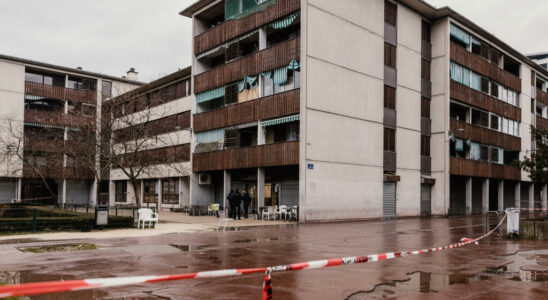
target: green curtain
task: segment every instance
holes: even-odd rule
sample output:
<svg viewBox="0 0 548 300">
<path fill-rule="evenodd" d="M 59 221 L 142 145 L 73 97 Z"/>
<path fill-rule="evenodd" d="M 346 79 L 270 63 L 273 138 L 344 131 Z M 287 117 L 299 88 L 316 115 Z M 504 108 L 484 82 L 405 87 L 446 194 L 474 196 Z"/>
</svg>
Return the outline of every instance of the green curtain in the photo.
<svg viewBox="0 0 548 300">
<path fill-rule="evenodd" d="M 456 139 L 455 146 L 455 150 L 460 152 L 463 151 L 464 151 L 464 141 L 461 139 Z"/>
<path fill-rule="evenodd" d="M 476 160 L 480 160 L 481 156 L 480 152 L 480 145 L 479 143 L 471 142 L 470 147 L 470 153 L 471 159 Z"/>
<path fill-rule="evenodd" d="M 224 128 L 220 128 L 222 129 L 218 129 L 201 132 L 196 133 L 196 140 L 197 144 L 208 143 L 219 142 L 223 140 L 224 138 Z"/>
<path fill-rule="evenodd" d="M 287 27 L 291 25 L 300 14 L 300 11 L 298 11 L 282 19 L 272 22 L 269 26 L 275 29 L 282 29 Z"/>
<path fill-rule="evenodd" d="M 213 100 L 222 97 L 224 97 L 225 93 L 225 86 L 223 86 L 217 88 L 200 93 L 196 95 L 196 100 L 198 104 Z"/>
<path fill-rule="evenodd" d="M 300 66 L 296 59 L 294 57 L 290 62 L 288 66 L 288 69 L 291 70 L 297 70 L 301 67 Z"/>
<path fill-rule="evenodd" d="M 225 20 L 236 19 L 240 19 L 257 12 L 264 11 L 269 7 L 276 4 L 276 0 L 225 0 Z"/>
</svg>

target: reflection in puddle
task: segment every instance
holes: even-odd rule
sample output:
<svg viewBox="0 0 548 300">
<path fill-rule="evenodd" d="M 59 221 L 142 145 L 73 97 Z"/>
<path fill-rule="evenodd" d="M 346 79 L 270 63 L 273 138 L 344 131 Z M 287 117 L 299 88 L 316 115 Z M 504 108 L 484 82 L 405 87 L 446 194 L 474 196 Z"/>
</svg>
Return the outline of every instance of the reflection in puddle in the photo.
<svg viewBox="0 0 548 300">
<path fill-rule="evenodd" d="M 199 251 L 213 246 L 215 245 L 196 245 L 178 244 L 170 244 L 170 246 L 174 247 L 184 252 L 195 251 Z"/>
<path fill-rule="evenodd" d="M 434 293 L 453 284 L 467 284 L 474 281 L 485 280 L 489 279 L 489 276 L 483 275 L 457 274 L 448 275 L 444 274 L 436 274 L 424 272 L 415 272 L 407 275 L 411 278 L 404 281 L 395 281 L 388 283 L 377 285 L 373 290 L 357 292 L 346 298 L 353 300 L 360 299 L 383 298 L 389 298 L 422 293 Z"/>
<path fill-rule="evenodd" d="M 250 239 L 236 240 L 232 242 L 235 243 L 244 243 L 261 242 L 277 241 L 280 239 L 278 238 L 267 238 L 261 239 L 257 238 L 259 239 Z"/>
</svg>

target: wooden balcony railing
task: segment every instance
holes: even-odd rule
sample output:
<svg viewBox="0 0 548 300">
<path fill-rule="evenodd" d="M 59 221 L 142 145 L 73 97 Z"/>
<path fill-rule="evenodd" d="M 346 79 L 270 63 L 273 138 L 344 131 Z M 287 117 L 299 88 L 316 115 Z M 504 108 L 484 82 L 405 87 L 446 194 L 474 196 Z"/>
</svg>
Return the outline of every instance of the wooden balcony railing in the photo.
<svg viewBox="0 0 548 300">
<path fill-rule="evenodd" d="M 62 153 L 64 148 L 63 139 L 52 139 L 25 135 L 24 140 L 24 151 L 41 152 Z"/>
<path fill-rule="evenodd" d="M 548 130 L 548 119 L 542 118 L 544 117 L 536 116 L 536 127 L 540 129 Z"/>
<path fill-rule="evenodd" d="M 66 114 L 62 111 L 41 111 L 37 110 L 25 109 L 24 114 L 24 118 L 25 122 L 29 122 L 45 124 L 49 125 L 64 126 L 66 119 Z"/>
<path fill-rule="evenodd" d="M 194 132 L 198 132 L 235 125 L 240 124 L 298 113 L 299 111 L 299 99 L 300 89 L 296 89 L 290 91 L 269 96 L 229 106 L 219 109 L 194 115 L 193 122 L 193 128 Z"/>
<path fill-rule="evenodd" d="M 450 96 L 454 99 L 489 111 L 513 120 L 521 121 L 521 108 L 509 104 L 483 93 L 461 84 L 455 81 L 451 81 L 450 86 Z"/>
<path fill-rule="evenodd" d="M 25 81 L 25 94 L 43 97 L 61 100 L 65 100 L 65 88 L 63 87 L 54 86 L 37 83 Z"/>
<path fill-rule="evenodd" d="M 451 157 L 450 160 L 450 174 L 463 176 L 482 177 L 517 181 L 521 180 L 521 172 L 519 167 L 508 165 L 500 165 L 487 162 Z"/>
<path fill-rule="evenodd" d="M 494 146 L 502 147 L 506 150 L 515 151 L 521 151 L 521 139 L 517 137 L 493 130 L 453 119 L 450 119 L 450 128 L 457 138 L 467 140 L 469 139 L 473 141 Z M 463 132 L 459 130 L 463 128 Z"/>
<path fill-rule="evenodd" d="M 300 9 L 300 0 L 278 0 L 276 4 L 267 8 L 265 11 L 255 13 L 241 19 L 235 20 L 229 20 L 195 37 L 194 38 L 194 53 L 198 54 L 211 49 L 225 42 L 273 21 L 284 16 Z"/>
<path fill-rule="evenodd" d="M 488 61 L 477 55 L 468 51 L 462 47 L 452 42 L 451 41 L 450 52 L 450 56 L 451 60 L 468 68 L 501 84 L 518 92 L 521 92 L 521 79 L 517 76 L 494 65 Z"/>
<path fill-rule="evenodd" d="M 262 50 L 245 57 L 217 67 L 196 76 L 194 82 L 194 89 L 196 94 L 236 81 L 241 81 L 245 76 L 256 75 L 262 72 L 272 70 L 287 65 L 294 58 L 298 60 L 300 57 L 300 38 L 296 38 L 291 40 L 278 44 L 267 49 Z"/>
<path fill-rule="evenodd" d="M 64 169 L 64 178 L 67 179 L 74 179 L 81 180 L 90 179 L 94 179 L 95 175 L 93 171 L 92 170 L 88 170 L 84 168 L 74 168 L 68 167 Z"/>
<path fill-rule="evenodd" d="M 81 103 L 96 104 L 97 100 L 97 95 L 96 91 L 92 90 L 77 90 L 63 87 L 47 85 L 38 83 L 30 82 L 25 82 L 25 94 L 54 99 L 63 100 L 68 100 L 74 103 Z"/>
<path fill-rule="evenodd" d="M 66 91 L 66 100 L 68 100 L 74 103 L 74 104 L 79 103 L 96 104 L 97 102 L 97 92 L 92 90 L 79 90 L 67 88 Z"/>
<path fill-rule="evenodd" d="M 57 179 L 64 179 L 64 169 L 62 165 L 55 165 L 51 165 L 41 166 L 32 168 L 26 165 L 23 169 L 23 177 L 28 178 L 40 178 L 42 175 L 44 178 Z"/>
<path fill-rule="evenodd" d="M 537 88 L 536 93 L 536 99 L 537 101 L 542 103 L 546 105 L 548 105 L 548 93 L 545 92 Z"/>
<path fill-rule="evenodd" d="M 287 142 L 250 147 L 224 150 L 206 153 L 197 153 L 193 155 L 193 171 L 197 172 L 212 171 L 216 170 L 233 169 L 263 167 L 291 165 L 297 165 L 299 162 L 299 141 Z"/>
</svg>

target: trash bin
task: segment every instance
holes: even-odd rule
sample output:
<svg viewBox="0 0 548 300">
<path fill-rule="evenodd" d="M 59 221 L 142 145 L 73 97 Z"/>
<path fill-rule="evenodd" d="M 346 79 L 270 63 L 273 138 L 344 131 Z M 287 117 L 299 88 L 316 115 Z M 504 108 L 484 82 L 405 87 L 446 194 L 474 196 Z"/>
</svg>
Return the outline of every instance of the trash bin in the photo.
<svg viewBox="0 0 548 300">
<path fill-rule="evenodd" d="M 507 233 L 508 235 L 515 234 L 519 234 L 519 218 L 520 210 L 515 208 L 508 208 L 507 210 L 506 208 L 507 220 Z"/>
<path fill-rule="evenodd" d="M 101 206 L 96 206 L 95 213 L 95 217 L 96 225 L 100 226 L 104 226 L 108 225 L 109 207 L 106 205 L 99 205 Z"/>
</svg>

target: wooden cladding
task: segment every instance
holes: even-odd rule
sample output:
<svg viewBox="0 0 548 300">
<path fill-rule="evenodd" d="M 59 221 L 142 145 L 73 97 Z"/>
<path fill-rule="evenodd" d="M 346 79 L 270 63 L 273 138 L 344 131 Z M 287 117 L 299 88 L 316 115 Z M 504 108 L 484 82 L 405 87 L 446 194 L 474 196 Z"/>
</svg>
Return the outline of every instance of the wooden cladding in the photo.
<svg viewBox="0 0 548 300">
<path fill-rule="evenodd" d="M 477 126 L 461 121 L 450 119 L 450 129 L 455 135 L 455 137 L 465 140 L 469 139 L 473 141 L 503 148 L 510 151 L 521 151 L 521 140 L 520 138 L 489 129 Z M 465 130 L 463 132 L 459 129 Z"/>
<path fill-rule="evenodd" d="M 147 136 L 155 136 L 176 131 L 183 129 L 190 128 L 190 110 L 182 113 L 176 114 L 158 119 L 132 126 L 117 130 L 114 131 L 114 137 L 115 141 L 120 142 L 126 141 L 134 139 L 145 138 L 145 131 Z"/>
<path fill-rule="evenodd" d="M 394 69 L 396 68 L 396 47 L 385 42 L 384 45 L 384 65 L 390 67 Z"/>
<path fill-rule="evenodd" d="M 28 122 L 59 126 L 78 127 L 91 125 L 94 126 L 95 117 L 91 116 L 87 117 L 79 115 L 66 114 L 61 111 L 44 111 L 28 109 L 24 109 L 24 121 Z"/>
<path fill-rule="evenodd" d="M 193 156 L 193 172 L 199 172 L 230 169 L 252 168 L 291 165 L 297 165 L 299 162 L 299 142 L 284 142 L 282 143 L 271 144 L 235 149 L 231 149 L 205 153 L 195 153 Z"/>
<path fill-rule="evenodd" d="M 500 165 L 482 161 L 471 160 L 453 157 L 450 157 L 450 175 L 456 175 L 478 177 L 483 177 L 499 179 L 519 181 L 521 180 L 521 172 L 519 167 L 508 165 Z"/>
<path fill-rule="evenodd" d="M 186 162 L 190 160 L 190 144 L 183 144 L 181 145 L 161 148 L 142 151 L 136 153 L 132 153 L 126 154 L 124 160 L 127 166 L 146 166 L 160 164 L 176 163 L 181 162 Z"/>
<path fill-rule="evenodd" d="M 265 11 L 255 13 L 241 19 L 235 20 L 236 19 L 229 20 L 195 37 L 194 38 L 194 53 L 197 55 L 213 48 L 223 43 L 271 22 L 300 9 L 300 0 L 278 0 L 276 4 L 267 8 Z"/>
<path fill-rule="evenodd" d="M 455 62 L 464 66 L 465 67 L 491 79 L 517 92 L 521 92 L 521 79 L 518 77 L 502 69 L 479 56 L 470 52 L 451 41 L 450 55 L 450 59 Z"/>
<path fill-rule="evenodd" d="M 240 124 L 254 121 L 267 119 L 297 113 L 299 112 L 299 99 L 300 89 L 296 89 L 290 91 L 269 96 L 238 104 L 232 105 L 219 109 L 194 115 L 193 122 L 193 131 L 198 132 Z"/>
<path fill-rule="evenodd" d="M 536 99 L 537 101 L 546 105 L 548 105 L 548 93 L 545 92 L 537 88 L 536 91 Z"/>
<path fill-rule="evenodd" d="M 520 108 L 504 102 L 484 93 L 478 91 L 454 81 L 451 81 L 450 86 L 450 97 L 454 99 L 497 114 L 512 120 L 521 121 L 521 110 Z"/>
<path fill-rule="evenodd" d="M 536 127 L 540 129 L 548 130 L 548 119 L 543 118 L 537 115 L 536 118 Z"/>
<path fill-rule="evenodd" d="M 384 14 L 385 12 L 384 18 L 385 22 L 392 25 L 396 26 L 397 18 L 397 5 L 385 0 L 385 7 Z"/>
<path fill-rule="evenodd" d="M 36 166 L 32 168 L 28 166 L 24 166 L 23 171 L 23 178 L 40 178 L 42 175 L 44 178 L 57 179 L 62 179 L 65 177 L 64 173 L 64 169 L 62 164 L 51 164 L 47 163 L 49 164 L 45 166 Z"/>
<path fill-rule="evenodd" d="M 70 101 L 74 104 L 81 103 L 96 104 L 97 100 L 97 92 L 94 90 L 85 89 L 83 90 L 79 90 L 37 83 L 25 81 L 25 94 L 30 95 L 49 98 L 51 99 L 66 100 Z"/>
<path fill-rule="evenodd" d="M 50 152 L 54 153 L 59 152 L 59 153 L 63 152 L 64 146 L 64 141 L 61 139 L 55 139 L 39 137 L 34 136 L 25 134 L 24 139 L 24 150 L 32 152 Z"/>
<path fill-rule="evenodd" d="M 297 38 L 284 42 L 242 58 L 217 67 L 201 74 L 195 76 L 194 85 L 194 92 L 197 94 L 215 88 L 219 87 L 232 82 L 243 80 L 244 76 L 256 75 L 262 72 L 272 70 L 287 65 L 294 58 L 299 60 L 300 56 L 300 38 Z"/>
</svg>

